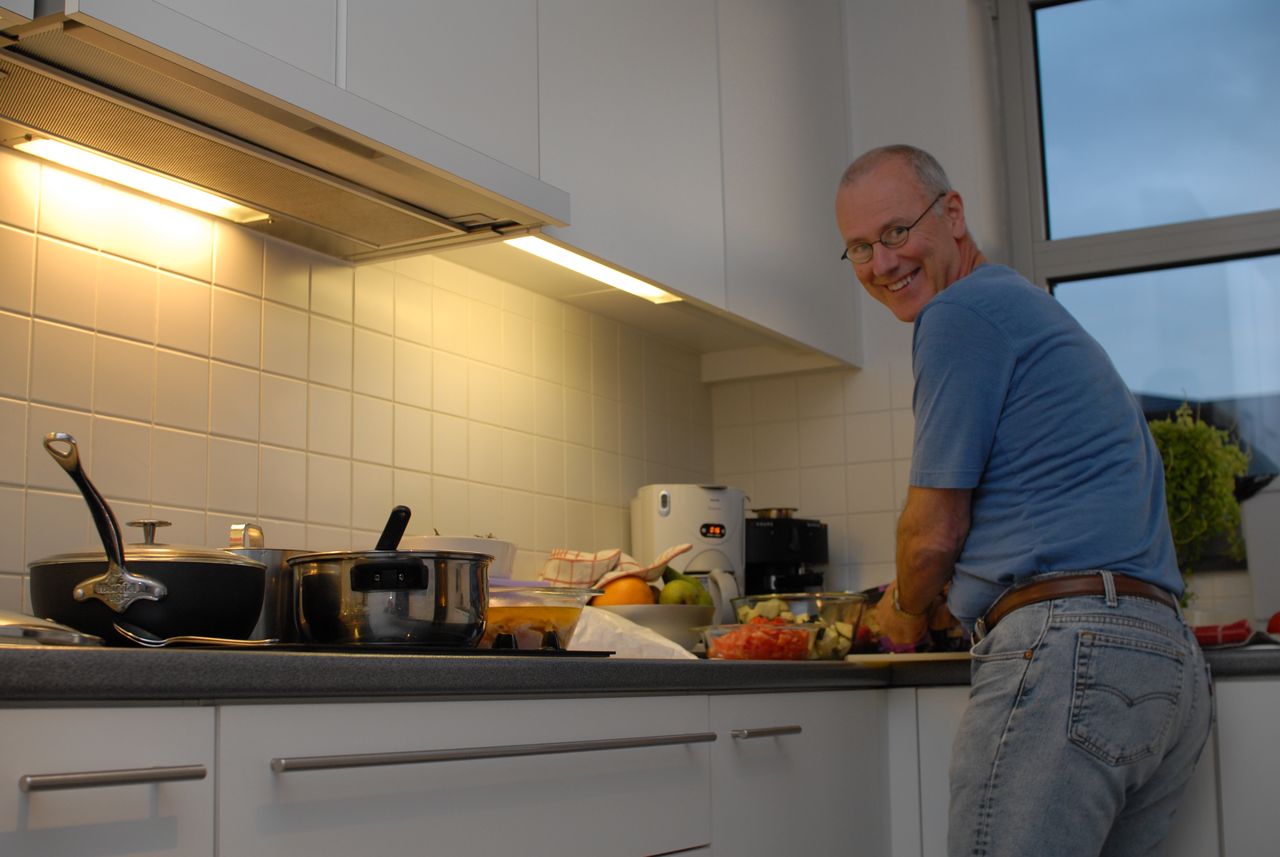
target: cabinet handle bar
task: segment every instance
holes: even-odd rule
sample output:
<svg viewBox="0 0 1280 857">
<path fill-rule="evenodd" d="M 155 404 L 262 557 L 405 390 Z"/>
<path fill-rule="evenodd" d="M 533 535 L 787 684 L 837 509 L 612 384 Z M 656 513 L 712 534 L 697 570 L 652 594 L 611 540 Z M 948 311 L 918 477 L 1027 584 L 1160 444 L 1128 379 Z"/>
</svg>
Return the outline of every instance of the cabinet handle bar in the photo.
<svg viewBox="0 0 1280 857">
<path fill-rule="evenodd" d="M 713 742 L 717 736 L 712 731 L 633 738 L 623 738 L 479 747 L 424 751 L 273 758 L 270 763 L 271 770 L 278 773 L 364 767 L 371 767 L 449 761 L 461 761 L 652 747 Z"/>
<path fill-rule="evenodd" d="M 733 738 L 742 740 L 800 734 L 802 733 L 802 727 L 798 725 L 787 725 L 782 726 L 748 729 L 733 729 L 730 734 Z"/>
<path fill-rule="evenodd" d="M 161 767 L 50 774 L 23 775 L 19 777 L 19 788 L 23 792 L 145 784 L 204 779 L 208 776 L 205 765 L 182 765 Z"/>
</svg>

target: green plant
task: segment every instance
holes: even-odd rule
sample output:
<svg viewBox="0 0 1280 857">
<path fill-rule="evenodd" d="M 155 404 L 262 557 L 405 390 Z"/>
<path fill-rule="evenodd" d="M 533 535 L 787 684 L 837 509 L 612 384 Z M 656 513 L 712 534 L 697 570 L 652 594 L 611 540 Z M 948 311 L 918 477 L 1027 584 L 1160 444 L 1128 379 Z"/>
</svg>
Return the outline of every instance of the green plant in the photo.
<svg viewBox="0 0 1280 857">
<path fill-rule="evenodd" d="M 1184 402 L 1172 417 L 1149 421 L 1150 430 L 1163 461 L 1167 510 L 1178 562 L 1184 578 L 1188 577 L 1210 543 L 1222 538 L 1232 559 L 1243 559 L 1244 549 L 1240 535 L 1240 507 L 1235 495 L 1236 478 L 1246 475 L 1248 456 L 1227 432 L 1205 422 Z"/>
</svg>

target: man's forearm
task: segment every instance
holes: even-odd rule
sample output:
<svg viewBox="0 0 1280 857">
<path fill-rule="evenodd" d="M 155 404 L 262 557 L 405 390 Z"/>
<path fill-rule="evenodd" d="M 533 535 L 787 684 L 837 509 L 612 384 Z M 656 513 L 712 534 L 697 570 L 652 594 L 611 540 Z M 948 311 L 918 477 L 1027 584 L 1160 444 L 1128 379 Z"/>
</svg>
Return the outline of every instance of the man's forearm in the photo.
<svg viewBox="0 0 1280 857">
<path fill-rule="evenodd" d="M 923 613 L 935 602 L 954 573 L 955 563 L 969 528 L 970 492 L 946 489 L 921 489 L 912 487 L 898 525 L 897 536 L 896 565 L 899 603 L 904 611 Z"/>
</svg>

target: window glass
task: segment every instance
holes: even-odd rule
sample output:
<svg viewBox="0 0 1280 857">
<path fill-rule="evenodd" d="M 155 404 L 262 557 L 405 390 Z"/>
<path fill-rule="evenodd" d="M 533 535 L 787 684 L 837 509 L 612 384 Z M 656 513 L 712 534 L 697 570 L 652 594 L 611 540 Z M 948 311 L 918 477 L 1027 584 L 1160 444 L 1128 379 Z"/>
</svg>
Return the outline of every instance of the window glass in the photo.
<svg viewBox="0 0 1280 857">
<path fill-rule="evenodd" d="M 1203 417 L 1221 428 L 1237 431 L 1245 445 L 1252 448 L 1251 474 L 1280 472 L 1280 255 L 1060 283 L 1053 288 L 1056 297 L 1104 347 L 1131 390 L 1138 396 L 1149 415 L 1165 415 L 1185 400 L 1200 409 Z"/>
<path fill-rule="evenodd" d="M 1049 237 L 1056 239 L 1280 208 L 1280 14 L 1278 0 L 1081 0 L 1037 9 L 1035 19 Z"/>
</svg>

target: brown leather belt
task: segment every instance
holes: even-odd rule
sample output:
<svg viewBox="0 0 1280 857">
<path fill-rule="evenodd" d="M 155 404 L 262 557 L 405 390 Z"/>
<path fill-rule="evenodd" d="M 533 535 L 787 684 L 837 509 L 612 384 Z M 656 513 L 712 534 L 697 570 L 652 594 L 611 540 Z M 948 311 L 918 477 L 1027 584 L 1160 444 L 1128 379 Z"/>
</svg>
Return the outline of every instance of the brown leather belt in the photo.
<svg viewBox="0 0 1280 857">
<path fill-rule="evenodd" d="M 1066 597 L 1107 595 L 1102 573 L 1090 572 L 1078 574 L 1066 574 L 1015 586 L 1005 591 L 975 624 L 975 642 L 990 632 L 1001 619 L 1018 608 L 1039 602 Z M 1132 577 L 1112 572 L 1116 595 L 1140 597 L 1155 601 L 1176 610 L 1179 601 L 1170 592 L 1160 587 Z"/>
</svg>

